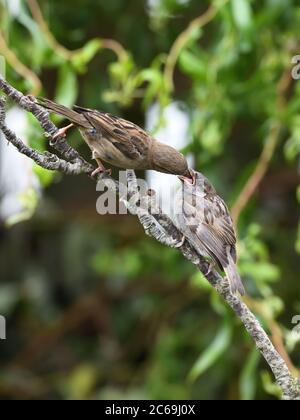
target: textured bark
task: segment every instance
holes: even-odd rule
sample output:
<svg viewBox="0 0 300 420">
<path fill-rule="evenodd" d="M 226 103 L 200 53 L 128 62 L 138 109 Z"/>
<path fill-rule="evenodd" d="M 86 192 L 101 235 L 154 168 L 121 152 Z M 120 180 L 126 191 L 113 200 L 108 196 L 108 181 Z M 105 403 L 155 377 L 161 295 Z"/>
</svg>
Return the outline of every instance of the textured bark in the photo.
<svg viewBox="0 0 300 420">
<path fill-rule="evenodd" d="M 58 133 L 58 129 L 51 121 L 49 117 L 49 113 L 36 103 L 36 99 L 31 96 L 26 96 L 8 84 L 0 75 L 0 89 L 11 99 L 23 109 L 33 114 L 43 129 L 46 137 L 50 139 L 50 145 L 62 156 L 68 161 L 75 165 L 72 167 L 67 165 L 63 168 L 57 169 L 62 172 L 67 173 L 91 173 L 95 168 L 83 159 L 78 152 L 67 143 L 64 138 L 58 138 L 54 141 L 51 139 Z M 1 122 L 2 126 L 1 130 L 5 129 L 5 118 L 2 114 L 2 120 Z M 16 141 L 15 142 L 11 141 L 19 150 L 20 142 Z M 29 150 L 24 149 L 21 153 L 26 154 L 29 158 Z M 12 133 L 6 127 L 7 135 L 13 137 Z M 43 160 L 44 164 L 48 164 L 47 160 Z M 3 111 L 4 106 L 3 101 L 1 107 Z M 50 161 L 49 163 L 50 167 L 52 165 Z"/>
<path fill-rule="evenodd" d="M 202 273 L 233 310 L 255 342 L 257 348 L 263 356 L 273 373 L 278 384 L 281 388 L 284 400 L 300 400 L 300 381 L 292 376 L 286 363 L 276 350 L 271 341 L 257 319 L 240 297 L 231 294 L 228 281 L 215 270 L 209 270 L 209 263 L 200 256 L 173 223 L 171 219 L 160 210 L 155 201 L 155 196 L 152 192 L 143 196 L 139 195 L 134 171 L 127 171 L 128 195 L 120 198 L 127 206 L 130 212 L 138 217 L 146 233 L 165 245 L 179 250 L 185 258 L 192 262 Z M 64 159 L 59 158 L 56 154 L 48 153 L 41 153 L 27 146 L 5 124 L 5 100 L 0 98 L 0 128 L 8 142 L 14 145 L 20 152 L 33 160 L 43 168 L 59 171 L 66 174 L 92 173 L 94 167 L 84 160 L 75 149 L 69 146 L 64 138 L 59 138 L 55 141 L 50 141 L 58 131 L 57 127 L 50 121 L 48 113 L 35 102 L 35 98 L 26 96 L 12 87 L 0 75 L 0 88 L 8 97 L 25 110 L 33 114 L 40 124 L 53 147 Z M 123 190 L 118 183 L 106 174 L 101 174 L 97 179 L 108 183 L 117 192 Z"/>
</svg>

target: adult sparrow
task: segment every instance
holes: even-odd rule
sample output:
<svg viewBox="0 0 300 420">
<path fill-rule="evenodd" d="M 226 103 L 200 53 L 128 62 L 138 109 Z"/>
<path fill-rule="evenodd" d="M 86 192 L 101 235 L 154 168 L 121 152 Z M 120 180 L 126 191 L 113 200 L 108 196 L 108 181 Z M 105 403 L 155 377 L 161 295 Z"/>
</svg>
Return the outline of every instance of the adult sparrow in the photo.
<svg viewBox="0 0 300 420">
<path fill-rule="evenodd" d="M 190 177 L 178 176 L 182 183 L 182 189 L 176 201 L 175 214 L 175 223 L 178 228 L 189 241 L 198 253 L 218 265 L 221 270 L 224 271 L 230 284 L 232 293 L 238 293 L 245 295 L 245 290 L 237 270 L 236 240 L 236 236 L 232 220 L 228 209 L 225 203 L 205 176 L 198 172 L 190 169 Z"/>
<path fill-rule="evenodd" d="M 47 99 L 41 98 L 37 102 L 45 108 L 70 120 L 72 124 L 59 130 L 57 136 L 65 136 L 68 129 L 74 125 L 78 127 L 82 136 L 92 151 L 92 155 L 98 164 L 98 168 L 93 174 L 105 171 L 102 161 L 106 162 L 114 166 L 126 169 L 130 169 L 143 170 L 152 169 L 160 172 L 179 175 L 189 176 L 188 166 L 186 159 L 183 155 L 173 148 L 156 140 L 152 136 L 136 125 L 131 122 L 115 116 L 95 110 L 74 106 L 74 109 L 70 109 L 62 105 L 57 104 Z"/>
</svg>

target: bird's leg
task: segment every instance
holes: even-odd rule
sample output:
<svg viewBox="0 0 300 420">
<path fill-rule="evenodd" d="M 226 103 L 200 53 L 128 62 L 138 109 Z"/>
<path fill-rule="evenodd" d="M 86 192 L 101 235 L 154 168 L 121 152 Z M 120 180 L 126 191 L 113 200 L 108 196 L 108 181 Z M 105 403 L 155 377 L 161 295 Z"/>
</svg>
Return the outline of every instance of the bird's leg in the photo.
<svg viewBox="0 0 300 420">
<path fill-rule="evenodd" d="M 210 262 L 209 265 L 207 272 L 203 275 L 206 276 L 208 276 L 215 268 L 216 267 L 216 263 L 214 262 Z"/>
<path fill-rule="evenodd" d="M 66 134 L 68 130 L 74 126 L 74 125 L 72 122 L 71 124 L 58 130 L 58 132 L 54 135 L 52 139 L 55 140 L 58 138 L 62 138 L 66 137 Z"/>
<path fill-rule="evenodd" d="M 96 162 L 97 160 L 98 168 L 93 171 L 91 175 L 91 176 L 93 179 L 96 175 L 106 173 L 110 176 L 111 176 L 112 170 L 110 169 L 106 169 L 99 158 L 95 158 Z"/>
<path fill-rule="evenodd" d="M 175 248 L 181 248 L 184 244 L 186 240 L 186 237 L 183 235 L 181 240 L 175 245 Z"/>
</svg>

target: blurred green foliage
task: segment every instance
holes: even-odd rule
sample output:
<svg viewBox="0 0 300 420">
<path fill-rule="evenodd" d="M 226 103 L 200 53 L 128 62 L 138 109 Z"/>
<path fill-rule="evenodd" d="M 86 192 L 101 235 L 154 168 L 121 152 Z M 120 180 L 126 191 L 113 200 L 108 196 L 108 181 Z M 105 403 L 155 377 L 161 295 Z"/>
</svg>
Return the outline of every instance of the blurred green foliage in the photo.
<svg viewBox="0 0 300 420">
<path fill-rule="evenodd" d="M 272 126 L 280 126 L 267 174 L 239 218 L 239 267 L 250 296 L 249 303 L 268 331 L 285 344 L 296 367 L 300 365 L 299 350 L 300 335 L 292 334 L 292 317 L 300 311 L 299 255 L 300 251 L 299 209 L 300 81 L 291 81 L 292 56 L 299 53 L 300 6 L 296 0 L 239 0 L 219 1 L 177 0 L 39 1 L 45 21 L 39 21 L 35 1 L 12 2 L 1 0 L 1 52 L 8 60 L 7 77 L 13 85 L 25 92 L 33 92 L 38 86 L 11 57 L 10 52 L 41 80 L 43 94 L 69 106 L 75 102 L 114 113 L 143 125 L 146 111 L 152 103 L 159 102 L 162 112 L 158 125 L 164 125 L 163 110 L 173 99 L 183 102 L 189 114 L 191 141 L 185 151 L 194 154 L 197 168 L 207 175 L 227 201 L 234 205 L 256 165 L 263 148 L 273 135 Z M 96 196 L 91 183 L 83 177 L 65 178 L 37 168 L 36 172 L 45 189 L 33 218 L 9 229 L 0 226 L 0 313 L 8 317 L 8 341 L 0 343 L 0 394 L 9 398 L 62 398 L 255 399 L 279 397 L 278 389 L 250 339 L 236 319 L 198 272 L 174 250 L 167 249 L 146 238 L 135 218 L 122 216 L 98 217 L 94 211 Z M 218 11 L 207 25 L 187 32 L 174 71 L 174 91 L 167 67 L 172 57 L 172 45 L 194 19 L 211 7 Z M 30 123 L 29 137 L 33 147 L 47 147 L 36 124 L 29 115 Z M 29 193 L 23 199 L 28 201 L 28 217 L 39 201 Z M 87 150 L 74 132 L 70 136 L 71 142 L 84 154 Z"/>
</svg>

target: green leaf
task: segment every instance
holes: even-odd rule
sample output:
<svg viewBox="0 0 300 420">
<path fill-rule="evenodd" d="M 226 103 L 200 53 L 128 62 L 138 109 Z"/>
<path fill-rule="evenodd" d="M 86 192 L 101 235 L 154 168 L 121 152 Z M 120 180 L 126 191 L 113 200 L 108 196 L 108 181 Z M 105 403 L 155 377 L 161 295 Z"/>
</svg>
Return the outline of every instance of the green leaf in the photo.
<svg viewBox="0 0 300 420">
<path fill-rule="evenodd" d="M 266 261 L 251 261 L 247 262 L 241 262 L 240 267 L 241 273 L 246 275 L 250 275 L 259 282 L 270 282 L 270 283 L 278 281 L 280 277 L 280 271 L 278 267 Z"/>
<path fill-rule="evenodd" d="M 72 64 L 76 70 L 80 71 L 80 72 L 85 70 L 85 66 L 93 59 L 96 54 L 102 47 L 102 43 L 100 39 L 93 39 L 91 40 L 85 44 L 85 46 L 81 49 L 73 56 L 72 60 Z"/>
<path fill-rule="evenodd" d="M 119 277 L 134 278 L 141 272 L 142 266 L 141 259 L 137 251 L 135 250 L 128 249 L 123 252 L 116 253 L 112 253 L 110 249 L 101 249 L 92 257 L 91 261 L 91 265 L 94 270 L 98 273 L 104 275 L 113 277 L 114 276 Z"/>
<path fill-rule="evenodd" d="M 297 238 L 295 246 L 296 252 L 300 254 L 300 223 L 299 221 L 298 228 Z"/>
<path fill-rule="evenodd" d="M 299 203 L 300 203 L 300 184 L 297 188 L 296 192 L 296 196 Z"/>
<path fill-rule="evenodd" d="M 78 85 L 77 78 L 76 74 L 72 68 L 69 64 L 66 64 L 59 69 L 59 74 L 55 98 L 56 102 L 69 107 L 73 106 L 78 94 Z"/>
<path fill-rule="evenodd" d="M 11 227 L 14 225 L 19 223 L 30 219 L 33 215 L 35 211 L 38 204 L 39 196 L 37 192 L 32 188 L 29 188 L 28 190 L 24 192 L 19 195 L 19 200 L 23 208 L 23 210 L 22 211 L 18 213 L 13 215 L 7 219 L 5 223 L 7 227 Z"/>
<path fill-rule="evenodd" d="M 6 71 L 6 62 L 4 57 L 2 56 L 0 56 L 0 76 L 5 77 Z"/>
<path fill-rule="evenodd" d="M 183 50 L 180 55 L 179 58 L 179 65 L 182 71 L 186 74 L 194 78 L 201 80 L 206 80 L 207 76 L 208 69 L 207 68 L 207 64 L 203 62 L 202 58 L 198 57 L 194 54 L 191 52 L 187 50 Z"/>
<path fill-rule="evenodd" d="M 97 380 L 97 371 L 93 365 L 85 364 L 81 364 L 76 366 L 69 376 L 67 377 L 63 383 L 63 388 L 66 394 L 68 399 L 76 400 L 88 398 L 94 387 Z"/>
<path fill-rule="evenodd" d="M 219 123 L 216 119 L 211 119 L 207 124 L 203 130 L 201 136 L 201 140 L 200 140 L 203 147 L 205 149 L 212 155 L 219 155 L 222 151 L 222 142 L 223 136 Z"/>
<path fill-rule="evenodd" d="M 49 53 L 51 50 L 48 44 L 44 34 L 28 12 L 25 2 L 11 2 L 6 1 L 7 9 L 8 13 L 12 13 L 11 18 L 16 20 L 27 29 L 31 36 L 32 37 L 33 45 L 29 47 L 29 54 L 33 49 L 35 54 L 30 54 L 31 63 L 31 67 L 35 70 L 40 70 L 45 60 L 49 60 Z"/>
<path fill-rule="evenodd" d="M 240 380 L 240 392 L 242 400 L 253 400 L 255 396 L 256 387 L 257 373 L 257 369 L 260 358 L 260 355 L 255 346 L 250 353 L 248 357 L 241 373 Z"/>
<path fill-rule="evenodd" d="M 291 136 L 289 138 L 286 142 L 284 147 L 286 158 L 291 161 L 297 158 L 300 152 L 300 116 L 296 115 L 298 116 L 293 117 L 291 122 L 290 125 Z"/>
<path fill-rule="evenodd" d="M 202 273 L 198 271 L 191 277 L 190 281 L 192 286 L 199 288 L 205 291 L 212 291 L 213 289 L 212 285 L 209 283 Z"/>
<path fill-rule="evenodd" d="M 239 29 L 243 30 L 247 29 L 251 26 L 252 22 L 252 11 L 249 0 L 232 0 L 232 11 L 235 23 Z"/>
<path fill-rule="evenodd" d="M 192 368 L 188 376 L 189 381 L 193 382 L 207 370 L 216 363 L 228 348 L 231 342 L 233 330 L 233 328 L 229 320 L 226 318 L 220 329 L 217 333 L 213 341 L 200 356 Z"/>
<path fill-rule="evenodd" d="M 56 172 L 45 169 L 35 164 L 33 167 L 34 173 L 38 176 L 40 183 L 43 187 L 48 187 L 52 182 L 56 174 Z"/>
<path fill-rule="evenodd" d="M 279 399 L 283 398 L 282 397 L 282 392 L 280 387 L 277 383 L 272 380 L 271 375 L 268 371 L 264 371 L 261 376 L 264 389 L 267 393 L 276 397 Z"/>
<path fill-rule="evenodd" d="M 145 82 L 149 82 L 145 90 L 144 95 L 143 103 L 145 107 L 148 107 L 153 100 L 160 94 L 163 89 L 163 80 L 161 72 L 157 69 L 153 68 L 149 68 L 144 70 L 139 73 L 136 79 L 136 85 L 139 86 Z"/>
<path fill-rule="evenodd" d="M 113 80 L 120 82 L 125 83 L 128 81 L 129 76 L 134 74 L 136 70 L 136 66 L 134 61 L 132 57 L 128 54 L 122 61 L 119 61 L 111 63 L 109 67 L 109 72 Z"/>
</svg>

